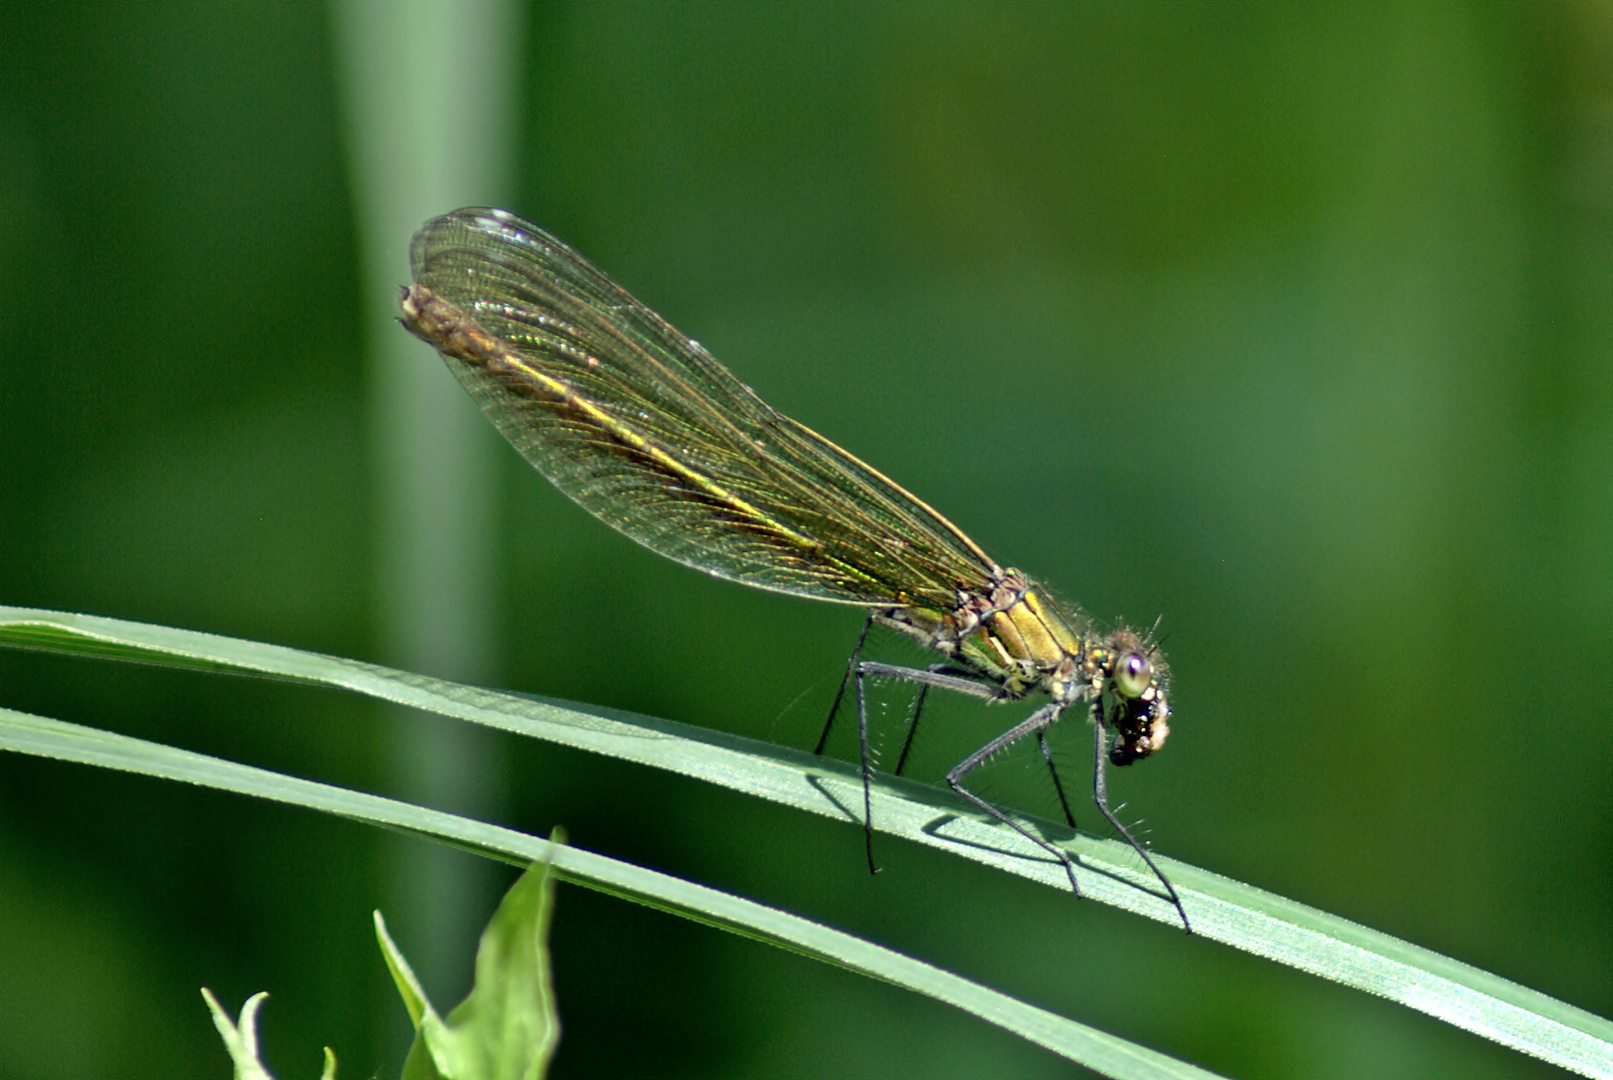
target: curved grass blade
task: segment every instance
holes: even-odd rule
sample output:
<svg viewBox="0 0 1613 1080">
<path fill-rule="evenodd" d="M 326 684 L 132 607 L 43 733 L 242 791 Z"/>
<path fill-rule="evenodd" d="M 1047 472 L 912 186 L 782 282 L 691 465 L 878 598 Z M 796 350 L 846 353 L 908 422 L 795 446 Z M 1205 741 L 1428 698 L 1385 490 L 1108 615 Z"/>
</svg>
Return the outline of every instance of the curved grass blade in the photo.
<svg viewBox="0 0 1613 1080">
<path fill-rule="evenodd" d="M 800 809 L 860 824 L 861 779 L 855 767 L 790 749 L 673 722 L 591 707 L 583 708 L 486 690 L 315 653 L 172 628 L 31 609 L 0 607 L 0 644 L 272 677 L 343 689 L 679 773 Z M 1183 897 L 1196 934 L 1416 1009 L 1462 1029 L 1584 1075 L 1613 1078 L 1613 1022 L 1487 972 L 1271 893 L 1156 855 Z M 1062 869 L 1021 837 L 937 788 L 881 774 L 871 788 L 877 829 L 1055 887 L 1065 882 Z M 1148 884 L 1123 844 L 1080 834 L 1039 818 L 1017 814 L 1017 820 L 1079 856 L 1084 896 L 1174 924 L 1174 908 L 1142 888 Z"/>
<path fill-rule="evenodd" d="M 1027 1004 L 953 974 L 853 936 L 767 906 L 667 875 L 511 830 L 398 801 L 318 783 L 130 737 L 0 708 L 0 749 L 119 770 L 253 796 L 331 814 L 452 845 L 521 866 L 545 860 L 562 879 L 760 941 L 941 1000 L 1106 1076 L 1139 1080 L 1191 1080 L 1216 1074 Z"/>
</svg>

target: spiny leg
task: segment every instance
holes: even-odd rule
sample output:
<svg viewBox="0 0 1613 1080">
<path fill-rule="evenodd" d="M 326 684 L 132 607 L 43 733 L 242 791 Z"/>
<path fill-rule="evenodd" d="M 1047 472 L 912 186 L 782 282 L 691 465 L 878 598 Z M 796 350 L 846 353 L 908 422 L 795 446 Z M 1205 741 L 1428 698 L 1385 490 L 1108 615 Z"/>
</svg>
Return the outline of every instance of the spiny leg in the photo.
<svg viewBox="0 0 1613 1080">
<path fill-rule="evenodd" d="M 929 688 L 929 684 L 921 684 L 913 705 L 907 732 L 901 752 L 894 773 L 899 776 L 902 774 L 917 732 L 919 721 Z"/>
<path fill-rule="evenodd" d="M 860 665 L 855 675 L 861 774 L 864 799 L 864 810 L 865 852 L 870 874 L 877 874 L 879 870 L 874 861 L 872 850 L 871 777 L 868 737 L 868 726 L 863 672 Z"/>
<path fill-rule="evenodd" d="M 1191 926 L 1176 890 L 1154 862 L 1147 851 L 1131 834 L 1112 812 L 1108 804 L 1105 773 L 1107 740 L 1100 698 L 1092 704 L 1095 733 L 1094 782 L 1094 802 L 1106 820 L 1141 858 L 1163 886 L 1182 920 L 1185 932 L 1192 933 Z"/>
<path fill-rule="evenodd" d="M 1007 694 L 995 685 L 982 681 L 980 676 L 966 669 L 939 664 L 929 669 L 919 669 L 894 665 L 877 661 L 861 661 L 857 670 L 867 676 L 894 678 L 959 692 L 987 701 L 1011 700 L 1013 696 Z"/>
<path fill-rule="evenodd" d="M 871 874 L 880 872 L 872 856 L 871 770 L 866 699 L 864 681 L 867 676 L 897 678 L 919 683 L 926 688 L 933 686 L 950 689 L 988 700 L 997 700 L 1002 695 L 996 687 L 981 683 L 967 670 L 939 663 L 927 671 L 871 661 L 860 661 L 859 656 L 873 619 L 871 613 L 859 637 L 815 752 L 822 753 L 848 682 L 855 678 L 858 710 L 858 726 L 860 765 L 864 796 L 865 851 Z"/>
<path fill-rule="evenodd" d="M 849 658 L 847 668 L 832 704 L 822 733 L 814 750 L 814 755 L 821 755 L 824 751 L 831 729 L 849 682 L 857 670 L 859 657 L 874 619 L 871 611 L 867 617 Z"/>
<path fill-rule="evenodd" d="M 907 734 L 894 773 L 894 775 L 902 775 L 918 730 L 918 725 L 931 683 L 922 682 L 911 711 Z M 929 666 L 927 670 L 931 674 L 945 674 L 969 678 L 975 674 L 969 670 L 945 663 L 937 663 Z"/>
<path fill-rule="evenodd" d="M 880 872 L 872 857 L 871 770 L 866 701 L 864 680 L 868 677 L 889 677 L 915 682 L 926 688 L 933 686 L 957 691 L 988 700 L 997 700 L 1001 693 L 996 687 L 981 683 L 970 671 L 939 663 L 926 670 L 903 667 L 875 661 L 858 661 L 850 673 L 855 678 L 858 707 L 860 761 L 864 792 L 865 823 L 865 849 L 871 874 Z"/>
<path fill-rule="evenodd" d="M 1028 840 L 1053 855 L 1064 866 L 1074 893 L 1079 896 L 1081 891 L 1076 878 L 1073 863 L 1066 852 L 1032 833 L 995 806 L 963 787 L 961 779 L 991 757 L 1024 738 L 1033 734 L 1040 736 L 1058 717 L 1062 707 L 1052 702 L 1040 708 L 1027 719 L 986 744 L 952 769 L 946 776 L 946 781 L 953 790 L 992 817 L 1013 829 Z"/>
<path fill-rule="evenodd" d="M 1072 829 L 1076 828 L 1076 823 L 1055 764 L 1045 731 L 1037 733 L 1038 743 L 1049 770 L 1058 798 L 1068 824 Z"/>
</svg>

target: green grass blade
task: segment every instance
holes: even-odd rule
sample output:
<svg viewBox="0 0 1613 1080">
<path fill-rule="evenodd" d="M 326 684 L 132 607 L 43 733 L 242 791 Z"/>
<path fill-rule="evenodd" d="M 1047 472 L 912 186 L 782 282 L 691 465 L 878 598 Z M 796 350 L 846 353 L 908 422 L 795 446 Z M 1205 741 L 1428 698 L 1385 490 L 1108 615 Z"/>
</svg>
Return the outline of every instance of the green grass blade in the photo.
<svg viewBox="0 0 1613 1080">
<path fill-rule="evenodd" d="M 1140 1080 L 1182 1080 L 1215 1076 L 1194 1066 L 1032 1006 L 948 972 L 804 918 L 690 882 L 526 834 L 389 799 L 301 779 L 113 733 L 0 708 L 0 749 L 109 768 L 249 795 L 332 814 L 435 840 L 522 866 L 545 860 L 565 880 L 717 927 L 915 991 L 957 1007 L 1107 1076 Z"/>
<path fill-rule="evenodd" d="M 347 690 L 679 773 L 800 809 L 860 824 L 861 782 L 852 766 L 793 750 L 655 718 L 526 698 L 302 651 L 187 631 L 95 617 L 0 607 L 0 644 L 270 676 Z M 1197 934 L 1405 1005 L 1494 1041 L 1584 1075 L 1613 1078 L 1613 1022 L 1442 955 L 1217 874 L 1154 855 L 1181 895 Z M 940 788 L 880 775 L 872 793 L 876 829 L 1064 889 L 1062 868 L 1008 828 L 991 822 Z M 1166 922 L 1175 922 L 1174 910 L 1148 889 L 1151 883 L 1125 844 L 1078 834 L 1051 822 L 1020 814 L 1019 820 L 1081 857 L 1083 895 Z"/>
</svg>

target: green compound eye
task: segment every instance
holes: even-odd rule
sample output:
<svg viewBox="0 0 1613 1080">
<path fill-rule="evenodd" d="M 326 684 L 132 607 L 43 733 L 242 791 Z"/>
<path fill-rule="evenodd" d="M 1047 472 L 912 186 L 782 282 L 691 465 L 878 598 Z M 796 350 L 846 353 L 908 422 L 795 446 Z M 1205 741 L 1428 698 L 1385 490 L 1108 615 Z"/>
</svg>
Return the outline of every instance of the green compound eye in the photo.
<svg viewBox="0 0 1613 1080">
<path fill-rule="evenodd" d="M 1115 690 L 1125 698 L 1136 699 L 1146 691 L 1151 683 L 1153 675 L 1151 661 L 1144 655 L 1137 652 L 1128 652 L 1123 654 L 1115 664 L 1112 678 Z"/>
</svg>

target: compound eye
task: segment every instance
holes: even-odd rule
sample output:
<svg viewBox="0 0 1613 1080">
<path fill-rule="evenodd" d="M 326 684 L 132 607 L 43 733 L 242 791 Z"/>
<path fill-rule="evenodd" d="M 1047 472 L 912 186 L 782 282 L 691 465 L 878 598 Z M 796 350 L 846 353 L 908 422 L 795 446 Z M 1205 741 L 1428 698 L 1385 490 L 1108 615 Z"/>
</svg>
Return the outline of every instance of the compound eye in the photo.
<svg viewBox="0 0 1613 1080">
<path fill-rule="evenodd" d="M 1114 667 L 1113 684 L 1116 691 L 1122 696 L 1129 699 L 1135 699 L 1141 696 L 1150 686 L 1153 676 L 1152 666 L 1147 656 L 1134 651 L 1122 654 Z"/>
</svg>

